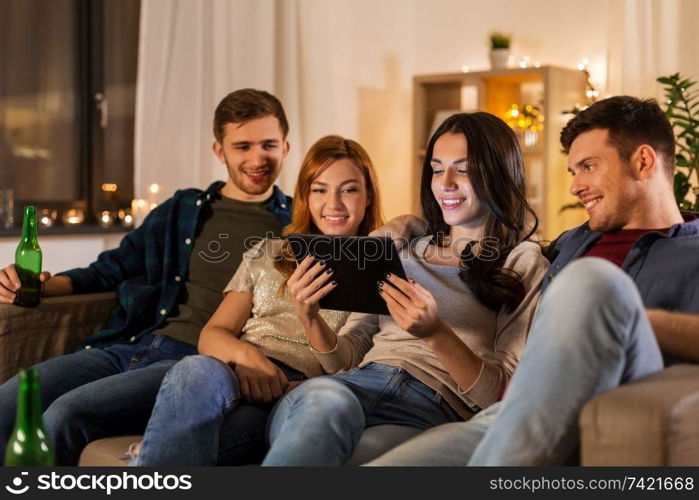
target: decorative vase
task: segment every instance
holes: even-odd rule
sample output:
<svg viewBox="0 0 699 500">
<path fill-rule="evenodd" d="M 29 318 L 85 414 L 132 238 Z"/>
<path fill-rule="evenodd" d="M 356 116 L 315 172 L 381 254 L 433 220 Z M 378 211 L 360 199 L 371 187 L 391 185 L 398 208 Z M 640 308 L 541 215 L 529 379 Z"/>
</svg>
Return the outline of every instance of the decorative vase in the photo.
<svg viewBox="0 0 699 500">
<path fill-rule="evenodd" d="M 506 69 L 511 67 L 511 54 L 509 48 L 496 48 L 491 50 L 490 55 L 491 69 Z"/>
</svg>

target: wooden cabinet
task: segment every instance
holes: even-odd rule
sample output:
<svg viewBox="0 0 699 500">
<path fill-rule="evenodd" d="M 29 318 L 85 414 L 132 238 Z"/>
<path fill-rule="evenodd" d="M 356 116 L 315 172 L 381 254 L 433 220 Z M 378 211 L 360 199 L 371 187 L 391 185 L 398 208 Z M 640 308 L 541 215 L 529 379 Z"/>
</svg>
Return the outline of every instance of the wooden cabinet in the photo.
<svg viewBox="0 0 699 500">
<path fill-rule="evenodd" d="M 570 177 L 566 170 L 566 158 L 559 141 L 560 130 L 571 117 L 562 112 L 586 101 L 586 82 L 584 74 L 580 71 L 550 66 L 537 68 L 511 69 L 504 70 L 415 76 L 414 81 L 414 183 L 418 187 L 426 146 L 431 134 L 440 122 L 454 112 L 483 110 L 505 119 L 509 110 L 516 104 L 521 117 L 526 105 L 532 105 L 534 113 L 540 114 L 539 122 L 544 128 L 539 131 L 522 128 L 525 124 L 519 123 L 510 115 L 510 121 L 519 138 L 524 157 L 528 199 L 540 219 L 539 237 L 553 239 L 562 232 L 585 221 L 586 217 L 584 210 L 574 209 L 561 212 L 561 207 L 577 200 L 569 194 Z M 419 212 L 419 202 L 416 188 L 415 207 Z"/>
</svg>

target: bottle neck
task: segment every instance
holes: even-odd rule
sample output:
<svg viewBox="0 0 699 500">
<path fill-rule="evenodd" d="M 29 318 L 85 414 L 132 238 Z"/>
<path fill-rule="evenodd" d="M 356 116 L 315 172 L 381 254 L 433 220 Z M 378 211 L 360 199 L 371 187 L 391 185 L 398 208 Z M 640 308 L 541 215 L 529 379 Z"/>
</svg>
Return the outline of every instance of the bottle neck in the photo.
<svg viewBox="0 0 699 500">
<path fill-rule="evenodd" d="M 16 428 L 26 429 L 26 430 L 39 428 L 43 427 L 42 420 L 40 386 L 37 381 L 21 381 L 19 386 L 17 410 L 16 421 Z"/>
<path fill-rule="evenodd" d="M 22 237 L 22 241 L 34 244 L 37 244 L 37 234 L 36 213 L 25 213 L 23 221 Z"/>
</svg>

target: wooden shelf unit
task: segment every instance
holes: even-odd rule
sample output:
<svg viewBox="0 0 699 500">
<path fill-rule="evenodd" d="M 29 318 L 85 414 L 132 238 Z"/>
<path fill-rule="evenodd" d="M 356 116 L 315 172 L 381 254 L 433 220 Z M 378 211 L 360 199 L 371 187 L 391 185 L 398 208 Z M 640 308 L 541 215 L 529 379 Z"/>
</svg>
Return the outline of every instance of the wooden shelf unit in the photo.
<svg viewBox="0 0 699 500">
<path fill-rule="evenodd" d="M 414 77 L 414 128 L 413 133 L 414 185 L 418 186 L 427 143 L 432 132 L 435 118 L 439 112 L 442 119 L 447 111 L 486 111 L 502 118 L 513 103 L 522 107 L 527 104 L 538 107 L 544 117 L 543 127 L 534 146 L 528 145 L 520 140 L 524 158 L 528 197 L 540 220 L 540 238 L 553 239 L 566 229 L 576 226 L 585 221 L 586 217 L 584 210 L 576 209 L 560 212 L 561 206 L 577 201 L 569 193 L 570 177 L 566 170 L 566 159 L 559 142 L 560 131 L 570 117 L 562 114 L 564 110 L 585 102 L 586 81 L 583 73 L 576 70 L 550 66 L 543 66 L 539 68 L 510 69 L 504 70 L 424 75 Z M 419 196 L 415 192 L 414 207 L 419 214 Z"/>
</svg>

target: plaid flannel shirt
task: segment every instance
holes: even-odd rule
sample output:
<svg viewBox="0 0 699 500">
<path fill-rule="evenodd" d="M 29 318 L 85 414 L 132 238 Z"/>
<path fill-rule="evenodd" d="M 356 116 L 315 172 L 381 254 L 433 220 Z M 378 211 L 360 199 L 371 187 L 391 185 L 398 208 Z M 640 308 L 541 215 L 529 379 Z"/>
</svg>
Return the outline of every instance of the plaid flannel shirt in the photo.
<svg viewBox="0 0 699 500">
<path fill-rule="evenodd" d="M 202 207 L 225 184 L 219 181 L 214 183 L 205 191 L 194 189 L 180 190 L 150 213 L 141 225 L 123 238 L 118 248 L 102 252 L 96 261 L 86 268 L 79 268 L 60 273 L 71 278 L 74 293 L 92 293 L 116 290 L 118 294 L 119 306 L 112 313 L 106 328 L 87 338 L 78 348 L 102 347 L 117 342 L 137 339 L 142 335 L 160 327 L 174 307 L 188 272 L 189 261 Z M 282 228 L 291 220 L 291 198 L 287 196 L 275 185 L 273 195 L 266 209 L 275 215 Z"/>
</svg>

